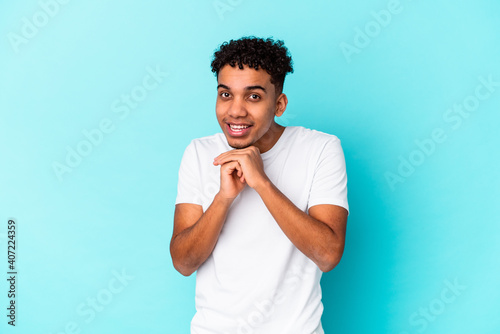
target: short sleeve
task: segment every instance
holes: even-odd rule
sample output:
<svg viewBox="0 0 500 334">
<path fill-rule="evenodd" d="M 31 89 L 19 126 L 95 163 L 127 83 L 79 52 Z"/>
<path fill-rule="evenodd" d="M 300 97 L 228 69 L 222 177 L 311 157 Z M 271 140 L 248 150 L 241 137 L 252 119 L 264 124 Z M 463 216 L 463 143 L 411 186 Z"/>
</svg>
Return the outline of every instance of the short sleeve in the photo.
<svg viewBox="0 0 500 334">
<path fill-rule="evenodd" d="M 184 203 L 189 203 L 202 205 L 201 188 L 200 172 L 198 166 L 199 166 L 196 148 L 193 141 L 186 147 L 180 165 L 178 176 L 177 196 L 176 199 L 175 204 Z"/>
<path fill-rule="evenodd" d="M 336 136 L 325 144 L 319 156 L 315 169 L 308 202 L 308 208 L 321 204 L 330 204 L 343 207 L 349 211 L 347 196 L 347 180 L 346 167 L 344 155 L 339 139 Z"/>
</svg>

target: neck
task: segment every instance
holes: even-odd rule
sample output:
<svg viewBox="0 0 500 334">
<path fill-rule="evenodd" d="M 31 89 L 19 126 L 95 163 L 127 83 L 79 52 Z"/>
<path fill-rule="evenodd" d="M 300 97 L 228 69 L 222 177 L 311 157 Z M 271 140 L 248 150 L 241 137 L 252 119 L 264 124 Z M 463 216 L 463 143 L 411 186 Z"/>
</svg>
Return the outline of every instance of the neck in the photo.
<svg viewBox="0 0 500 334">
<path fill-rule="evenodd" d="M 274 146 L 279 139 L 283 132 L 285 128 L 285 127 L 280 125 L 275 122 L 273 122 L 273 123 L 269 129 L 264 136 L 261 137 L 258 142 L 255 143 L 255 146 L 258 147 L 261 153 L 267 152 L 269 150 Z"/>
</svg>

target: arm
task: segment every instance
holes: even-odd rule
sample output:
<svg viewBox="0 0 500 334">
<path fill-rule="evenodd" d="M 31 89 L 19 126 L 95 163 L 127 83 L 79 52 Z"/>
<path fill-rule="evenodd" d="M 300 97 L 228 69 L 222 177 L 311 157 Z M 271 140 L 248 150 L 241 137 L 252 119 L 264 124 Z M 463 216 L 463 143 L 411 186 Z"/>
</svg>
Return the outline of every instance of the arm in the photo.
<svg viewBox="0 0 500 334">
<path fill-rule="evenodd" d="M 180 203 L 176 205 L 174 216 L 174 229 L 170 245 L 170 250 L 174 267 L 183 275 L 188 276 L 198 269 L 201 264 L 203 264 L 213 251 L 226 218 L 229 209 L 236 196 L 242 191 L 245 186 L 239 179 L 241 172 L 237 163 L 234 162 L 221 166 L 221 184 L 219 192 L 216 194 L 210 206 L 204 213 L 200 204 Z"/>
<path fill-rule="evenodd" d="M 316 264 L 324 272 L 330 271 L 339 263 L 343 253 L 344 248 L 347 218 L 347 210 L 339 206 L 326 204 L 311 207 L 308 214 L 297 208 L 272 182 L 268 181 L 255 188 L 273 217 L 285 234 L 296 247 Z"/>
<path fill-rule="evenodd" d="M 231 203 L 216 195 L 211 205 L 204 214 L 201 205 L 186 203 L 181 203 L 176 205 L 174 216 L 174 230 L 170 245 L 170 251 L 175 269 L 185 276 L 191 275 L 209 256 L 214 248 L 226 217 L 228 209 Z"/>
<path fill-rule="evenodd" d="M 339 263 L 344 249 L 347 218 L 347 210 L 339 206 L 326 204 L 315 205 L 310 208 L 309 215 L 298 208 L 270 181 L 263 169 L 263 165 L 258 148 L 254 147 L 249 147 L 244 149 L 228 151 L 216 157 L 213 164 L 220 165 L 231 162 L 238 162 L 242 171 L 241 180 L 257 191 L 271 214 L 285 234 L 300 251 L 317 264 L 320 269 L 325 272 L 331 270 Z"/>
</svg>

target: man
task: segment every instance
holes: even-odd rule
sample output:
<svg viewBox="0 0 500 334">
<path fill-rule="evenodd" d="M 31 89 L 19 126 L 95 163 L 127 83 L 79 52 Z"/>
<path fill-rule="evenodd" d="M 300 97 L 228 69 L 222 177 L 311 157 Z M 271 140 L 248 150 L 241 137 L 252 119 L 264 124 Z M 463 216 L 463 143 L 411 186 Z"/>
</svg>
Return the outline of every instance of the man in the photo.
<svg viewBox="0 0 500 334">
<path fill-rule="evenodd" d="M 223 43 L 213 56 L 212 70 L 217 76 L 216 116 L 223 133 L 193 140 L 186 149 L 181 163 L 174 219 L 174 229 L 170 247 L 174 267 L 186 277 L 196 271 L 196 313 L 191 323 L 191 333 L 200 334 L 270 333 L 297 334 L 324 333 L 321 324 L 322 306 L 320 282 L 322 272 L 331 271 L 339 262 L 343 252 L 348 211 L 345 164 L 343 152 L 337 137 L 301 127 L 283 127 L 274 120 L 283 114 L 289 101 L 282 91 L 286 74 L 292 72 L 292 60 L 283 42 L 251 37 Z"/>
</svg>

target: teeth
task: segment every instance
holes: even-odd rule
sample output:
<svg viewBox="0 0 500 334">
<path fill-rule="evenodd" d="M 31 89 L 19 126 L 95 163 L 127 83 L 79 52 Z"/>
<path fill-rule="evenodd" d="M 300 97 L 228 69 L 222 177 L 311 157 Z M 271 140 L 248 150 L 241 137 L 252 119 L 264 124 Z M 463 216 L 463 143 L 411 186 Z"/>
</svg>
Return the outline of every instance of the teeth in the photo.
<svg viewBox="0 0 500 334">
<path fill-rule="evenodd" d="M 230 124 L 230 128 L 233 130 L 240 130 L 245 129 L 249 127 L 248 125 L 236 125 Z"/>
</svg>

